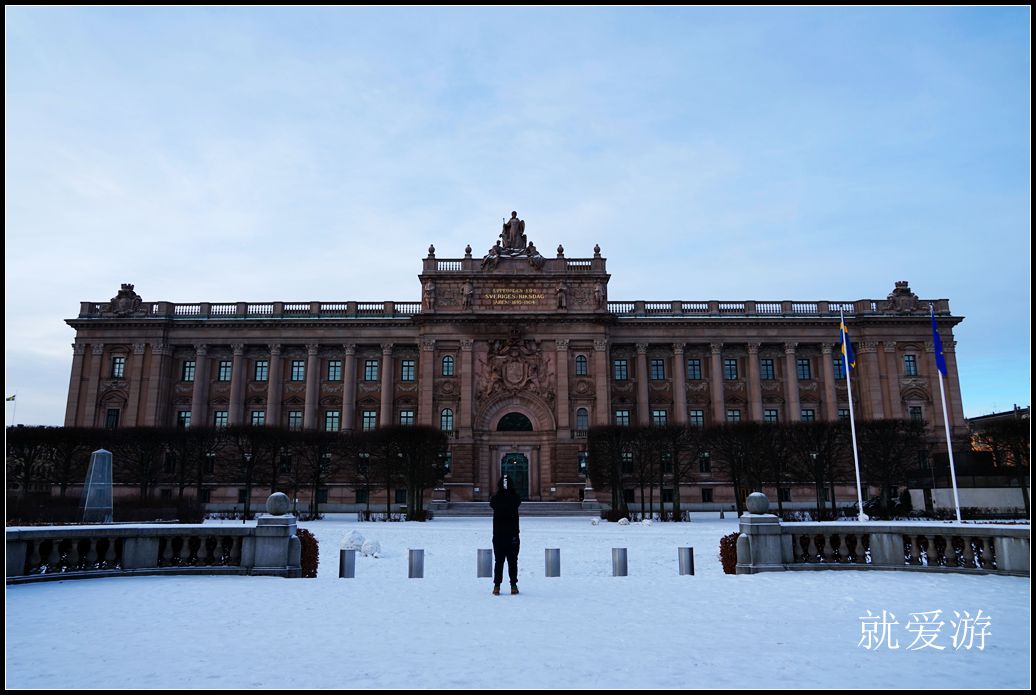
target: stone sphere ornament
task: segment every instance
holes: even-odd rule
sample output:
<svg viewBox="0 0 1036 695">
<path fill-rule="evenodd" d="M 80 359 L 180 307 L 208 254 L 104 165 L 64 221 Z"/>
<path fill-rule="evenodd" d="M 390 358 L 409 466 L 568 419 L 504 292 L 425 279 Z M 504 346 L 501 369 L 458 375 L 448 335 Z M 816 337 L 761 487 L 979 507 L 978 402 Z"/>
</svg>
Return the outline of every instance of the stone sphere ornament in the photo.
<svg viewBox="0 0 1036 695">
<path fill-rule="evenodd" d="M 272 515 L 277 516 L 282 516 L 288 513 L 291 507 L 289 497 L 284 493 L 278 492 L 269 496 L 266 505 L 267 512 Z"/>
<path fill-rule="evenodd" d="M 763 514 L 767 513 L 769 506 L 769 501 L 765 494 L 758 492 L 750 494 L 747 498 L 747 507 L 749 512 L 753 514 Z"/>
</svg>

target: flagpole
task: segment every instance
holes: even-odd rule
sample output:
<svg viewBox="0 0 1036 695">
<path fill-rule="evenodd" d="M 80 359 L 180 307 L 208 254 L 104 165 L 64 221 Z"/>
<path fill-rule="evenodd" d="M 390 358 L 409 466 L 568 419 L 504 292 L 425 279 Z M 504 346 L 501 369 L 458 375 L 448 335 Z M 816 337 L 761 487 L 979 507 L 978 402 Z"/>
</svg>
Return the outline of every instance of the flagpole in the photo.
<svg viewBox="0 0 1036 695">
<path fill-rule="evenodd" d="M 11 425 L 13 428 L 14 424 L 16 415 L 17 402 L 16 397 L 17 393 L 16 391 L 12 400 L 13 404 L 12 413 L 12 418 Z"/>
<path fill-rule="evenodd" d="M 861 523 L 869 519 L 864 512 L 862 494 L 861 479 L 855 426 L 854 411 L 851 382 L 851 375 L 852 367 L 849 363 L 849 350 L 845 347 L 848 339 L 847 332 L 844 328 L 844 314 L 840 308 L 841 333 L 843 361 L 846 373 L 852 439 L 859 513 L 858 519 Z"/>
<path fill-rule="evenodd" d="M 955 473 L 955 466 L 952 449 L 951 434 L 948 416 L 948 412 L 944 384 L 944 377 L 937 360 L 937 368 L 940 390 L 945 432 L 949 461 L 956 516 L 957 522 L 962 523 L 957 483 Z M 937 330 L 934 317 L 934 305 L 930 304 L 933 327 L 933 335 L 937 336 Z M 940 344 L 935 346 L 938 355 L 941 350 L 941 339 L 938 340 Z"/>
</svg>

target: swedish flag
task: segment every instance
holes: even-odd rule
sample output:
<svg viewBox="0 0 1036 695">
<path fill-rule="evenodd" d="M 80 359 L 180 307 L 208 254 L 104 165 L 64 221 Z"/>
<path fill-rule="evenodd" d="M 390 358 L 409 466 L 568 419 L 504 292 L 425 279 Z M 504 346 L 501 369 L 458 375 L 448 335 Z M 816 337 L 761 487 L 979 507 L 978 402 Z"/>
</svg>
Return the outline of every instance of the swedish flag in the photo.
<svg viewBox="0 0 1036 695">
<path fill-rule="evenodd" d="M 6 402 L 16 401 L 16 395 L 12 395 L 6 398 Z"/>
<path fill-rule="evenodd" d="M 937 367 L 942 376 L 948 376 L 948 371 L 944 356 L 942 343 L 937 328 L 936 320 L 934 314 L 934 305 L 930 304 L 932 328 L 935 357 Z"/>
<path fill-rule="evenodd" d="M 844 322 L 844 316 L 840 315 L 840 341 L 842 346 L 841 350 L 845 361 L 847 371 L 854 370 L 856 366 L 855 359 L 847 329 Z"/>
</svg>

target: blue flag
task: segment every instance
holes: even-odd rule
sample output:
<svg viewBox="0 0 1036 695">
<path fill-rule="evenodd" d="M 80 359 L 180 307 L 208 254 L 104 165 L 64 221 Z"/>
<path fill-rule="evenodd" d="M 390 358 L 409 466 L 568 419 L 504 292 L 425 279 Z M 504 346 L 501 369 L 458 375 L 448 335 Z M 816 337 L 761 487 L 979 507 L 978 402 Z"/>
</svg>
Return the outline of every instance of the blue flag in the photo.
<svg viewBox="0 0 1036 695">
<path fill-rule="evenodd" d="M 854 370 L 856 366 L 855 359 L 847 329 L 844 322 L 844 316 L 841 317 L 840 332 L 841 349 L 845 362 L 847 371 Z"/>
<path fill-rule="evenodd" d="M 937 328 L 936 320 L 934 314 L 934 305 L 930 304 L 933 339 L 936 365 L 943 377 L 948 376 L 948 371 L 944 356 L 942 343 Z"/>
</svg>

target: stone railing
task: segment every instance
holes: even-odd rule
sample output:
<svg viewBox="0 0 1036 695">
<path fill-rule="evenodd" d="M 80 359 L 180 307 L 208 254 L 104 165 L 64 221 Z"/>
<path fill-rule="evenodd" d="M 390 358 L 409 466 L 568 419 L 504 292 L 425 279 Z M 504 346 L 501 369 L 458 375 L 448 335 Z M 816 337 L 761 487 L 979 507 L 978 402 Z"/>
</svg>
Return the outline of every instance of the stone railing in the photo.
<svg viewBox="0 0 1036 695">
<path fill-rule="evenodd" d="M 771 571 L 829 569 L 865 569 L 947 571 L 981 574 L 1029 576 L 1030 530 L 1028 526 L 978 524 L 898 522 L 782 522 L 774 515 L 766 513 L 769 502 L 759 492 L 749 496 L 749 511 L 740 518 L 740 535 L 737 542 L 737 574 L 746 574 Z"/>
<path fill-rule="evenodd" d="M 711 300 L 707 301 L 683 301 L 661 302 L 644 300 L 608 302 L 608 312 L 618 316 L 715 317 L 743 316 L 748 317 L 837 317 L 842 313 L 849 317 L 882 314 L 882 301 L 865 299 L 853 301 L 726 301 Z M 949 315 L 948 299 L 932 300 L 937 315 Z M 928 299 L 920 303 L 925 308 L 913 313 L 927 315 Z"/>
<path fill-rule="evenodd" d="M 8 584 L 53 580 L 135 575 L 178 574 L 227 574 L 301 577 L 301 544 L 296 534 L 296 518 L 283 513 L 279 514 L 260 514 L 253 524 L 237 526 L 227 525 L 166 525 L 154 524 L 67 526 L 8 528 L 6 532 L 6 580 Z M 287 499 L 285 495 L 282 508 L 286 511 Z"/>
</svg>

